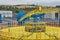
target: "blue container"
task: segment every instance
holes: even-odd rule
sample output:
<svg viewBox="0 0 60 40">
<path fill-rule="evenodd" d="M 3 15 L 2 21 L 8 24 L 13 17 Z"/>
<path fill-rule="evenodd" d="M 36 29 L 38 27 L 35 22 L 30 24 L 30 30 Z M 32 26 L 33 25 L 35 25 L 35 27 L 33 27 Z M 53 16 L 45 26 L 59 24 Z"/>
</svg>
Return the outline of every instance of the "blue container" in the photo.
<svg viewBox="0 0 60 40">
<path fill-rule="evenodd" d="M 0 13 L 0 23 L 2 23 L 2 17 Z"/>
</svg>

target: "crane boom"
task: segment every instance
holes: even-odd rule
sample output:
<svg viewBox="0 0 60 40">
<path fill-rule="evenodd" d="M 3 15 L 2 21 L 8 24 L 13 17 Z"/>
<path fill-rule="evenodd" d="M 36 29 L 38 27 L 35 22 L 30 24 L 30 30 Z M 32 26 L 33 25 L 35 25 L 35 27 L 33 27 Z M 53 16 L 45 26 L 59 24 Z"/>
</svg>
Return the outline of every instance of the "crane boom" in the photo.
<svg viewBox="0 0 60 40">
<path fill-rule="evenodd" d="M 47 13 L 55 13 L 60 11 L 55 8 L 46 8 L 39 6 L 38 9 L 36 9 L 32 11 L 29 12 L 19 19 L 20 22 L 29 16 L 36 14 L 40 14 Z"/>
</svg>

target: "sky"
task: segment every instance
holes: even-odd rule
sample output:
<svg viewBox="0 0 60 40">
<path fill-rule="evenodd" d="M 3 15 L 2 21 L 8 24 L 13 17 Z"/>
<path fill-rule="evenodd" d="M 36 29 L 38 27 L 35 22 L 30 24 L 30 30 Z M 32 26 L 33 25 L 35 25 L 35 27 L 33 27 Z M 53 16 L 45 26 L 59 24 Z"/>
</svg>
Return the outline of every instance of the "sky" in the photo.
<svg viewBox="0 0 60 40">
<path fill-rule="evenodd" d="M 60 0 L 0 0 L 0 5 L 16 5 L 27 4 L 31 4 L 40 5 L 47 6 L 51 6 L 60 5 Z"/>
</svg>

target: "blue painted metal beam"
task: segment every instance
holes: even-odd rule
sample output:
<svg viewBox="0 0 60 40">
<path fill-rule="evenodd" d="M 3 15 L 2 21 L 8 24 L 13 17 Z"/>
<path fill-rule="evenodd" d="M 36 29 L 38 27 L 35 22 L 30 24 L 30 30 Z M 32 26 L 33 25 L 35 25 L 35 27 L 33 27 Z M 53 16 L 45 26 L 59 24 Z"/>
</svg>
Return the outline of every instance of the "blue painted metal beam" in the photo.
<svg viewBox="0 0 60 40">
<path fill-rule="evenodd" d="M 2 23 L 2 17 L 0 13 L 0 23 Z"/>
</svg>

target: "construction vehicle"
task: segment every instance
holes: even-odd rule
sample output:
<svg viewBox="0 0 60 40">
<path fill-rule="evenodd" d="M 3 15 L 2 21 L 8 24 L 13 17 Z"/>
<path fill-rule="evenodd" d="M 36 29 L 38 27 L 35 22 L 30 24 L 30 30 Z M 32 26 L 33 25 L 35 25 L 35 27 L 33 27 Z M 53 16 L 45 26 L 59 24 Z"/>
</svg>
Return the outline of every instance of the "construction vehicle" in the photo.
<svg viewBox="0 0 60 40">
<path fill-rule="evenodd" d="M 59 13 L 60 10 L 56 8 L 52 8 L 52 7 L 41 7 L 41 6 L 38 6 L 37 9 L 33 10 L 32 11 L 28 12 L 25 14 L 23 13 L 23 16 L 19 17 L 18 20 L 17 20 L 18 22 L 25 22 L 22 28 L 22 26 L 12 27 L 11 28 L 2 29 L 1 31 L 4 31 L 2 33 L 0 33 L 1 34 L 0 37 L 1 37 L 1 40 L 2 40 L 2 37 L 4 40 L 60 40 L 60 31 L 59 30 L 60 30 L 60 26 L 55 26 L 53 25 L 53 26 L 49 25 L 47 23 L 51 23 L 47 21 L 44 21 L 44 16 L 45 14 L 44 13 L 49 13 L 49 14 L 52 14 L 52 13 L 55 14 L 55 13 Z M 4 32 L 6 32 L 9 33 L 10 35 L 7 34 L 5 35 L 5 33 Z M 41 19 L 43 19 L 43 21 L 40 21 Z M 2 33 L 4 33 L 4 35 L 2 35 Z M 26 21 L 26 19 L 29 19 Z M 40 16 L 37 16 L 40 15 Z M 37 18 L 37 21 L 36 21 Z M 35 15 L 35 14 L 37 14 Z M 39 17 L 41 17 L 39 18 Z M 40 18 L 42 18 L 40 19 Z M 23 21 L 23 20 L 25 20 Z M 43 17 L 42 16 L 43 16 Z M 6 35 L 7 35 L 7 36 Z"/>
</svg>

